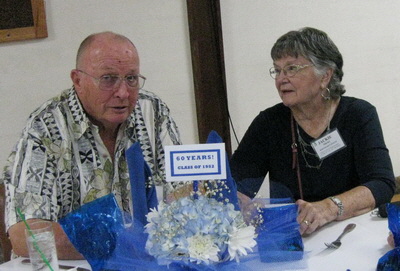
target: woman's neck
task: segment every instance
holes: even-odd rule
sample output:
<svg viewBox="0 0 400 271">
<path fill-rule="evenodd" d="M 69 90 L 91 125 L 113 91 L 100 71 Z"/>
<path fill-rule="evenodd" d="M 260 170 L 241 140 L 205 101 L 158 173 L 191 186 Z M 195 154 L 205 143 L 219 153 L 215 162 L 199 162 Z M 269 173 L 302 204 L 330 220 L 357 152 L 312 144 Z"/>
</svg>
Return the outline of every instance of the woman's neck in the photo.
<svg viewBox="0 0 400 271">
<path fill-rule="evenodd" d="M 317 105 L 301 107 L 291 108 L 294 117 L 299 126 L 309 135 L 314 138 L 318 138 L 326 129 L 329 125 L 331 120 L 332 119 L 340 100 L 340 97 L 339 99 L 324 101 L 321 104 Z"/>
</svg>

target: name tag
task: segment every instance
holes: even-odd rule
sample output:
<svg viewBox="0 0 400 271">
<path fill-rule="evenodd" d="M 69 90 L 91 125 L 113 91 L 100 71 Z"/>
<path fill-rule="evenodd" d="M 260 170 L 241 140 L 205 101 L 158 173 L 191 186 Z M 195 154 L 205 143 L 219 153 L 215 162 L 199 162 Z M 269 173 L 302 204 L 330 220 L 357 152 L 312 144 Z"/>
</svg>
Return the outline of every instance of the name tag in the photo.
<svg viewBox="0 0 400 271">
<path fill-rule="evenodd" d="M 320 160 L 322 160 L 327 157 L 342 149 L 346 147 L 346 145 L 342 139 L 340 135 L 338 130 L 335 128 L 317 139 L 312 141 L 311 144 L 312 147 L 318 156 Z"/>
</svg>

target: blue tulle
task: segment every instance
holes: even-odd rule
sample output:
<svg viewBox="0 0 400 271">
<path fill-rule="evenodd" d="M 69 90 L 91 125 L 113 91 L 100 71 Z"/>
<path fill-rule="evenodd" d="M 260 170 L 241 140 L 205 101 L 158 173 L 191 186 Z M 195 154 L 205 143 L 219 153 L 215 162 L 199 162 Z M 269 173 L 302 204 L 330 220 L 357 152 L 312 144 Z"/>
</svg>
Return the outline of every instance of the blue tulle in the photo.
<svg viewBox="0 0 400 271">
<path fill-rule="evenodd" d="M 88 261 L 94 271 L 101 270 L 107 260 L 111 258 L 116 248 L 120 233 L 124 230 L 123 225 L 123 221 L 121 213 L 117 203 L 113 195 L 108 195 L 84 205 L 79 209 L 62 218 L 59 222 L 72 243 L 75 247 Z"/>
<path fill-rule="evenodd" d="M 299 230 L 299 225 L 296 219 L 298 210 L 297 204 L 291 203 L 291 198 L 275 199 L 255 198 L 246 208 L 247 221 L 257 225 L 257 230 L 258 234 L 257 241 L 259 255 L 262 262 L 273 262 L 294 261 L 301 260 L 303 257 L 304 248 L 301 236 Z"/>
<path fill-rule="evenodd" d="M 296 218 L 293 205 L 272 207 L 261 214 L 267 221 L 259 228 L 258 247 L 248 255 L 240 258 L 240 262 L 232 261 L 227 261 L 215 264 L 197 264 L 187 261 L 173 261 L 166 265 L 147 253 L 145 247 L 148 235 L 143 231 L 144 225 L 135 219 L 130 227 L 125 228 L 121 213 L 113 195 L 111 194 L 87 204 L 80 209 L 70 214 L 60 221 L 65 231 L 76 248 L 88 261 L 94 271 L 107 270 L 119 270 L 123 271 L 140 270 L 164 270 L 181 271 L 186 270 L 207 271 L 228 270 L 247 271 L 274 268 L 285 265 L 285 270 L 305 268 L 306 264 L 303 257 L 301 237 L 296 232 L 296 226 L 289 223 Z M 285 199 L 276 199 L 275 201 L 285 201 Z M 270 201 L 263 198 L 263 201 Z"/>
<path fill-rule="evenodd" d="M 392 233 L 394 238 L 395 248 L 387 253 L 379 259 L 377 267 L 377 271 L 400 271 L 400 206 L 395 204 L 387 203 L 388 223 L 389 228 Z"/>
<path fill-rule="evenodd" d="M 266 270 L 276 268 L 276 264 L 283 266 L 287 270 L 305 267 L 306 263 L 303 256 L 303 247 L 296 220 L 297 212 L 296 205 L 275 206 L 267 208 L 248 208 L 247 211 L 256 212 L 251 215 L 262 217 L 264 222 L 259 224 L 257 241 L 260 246 L 246 256 L 240 257 L 240 263 L 233 261 L 228 261 L 212 264 L 197 264 L 188 260 L 167 262 L 155 258 L 147 253 L 146 246 L 148 235 L 144 230 L 149 209 L 155 207 L 157 203 L 154 187 L 149 186 L 147 180 L 150 175 L 150 171 L 143 159 L 139 144 L 135 144 L 126 152 L 131 181 L 134 215 L 128 225 L 125 218 L 131 215 L 122 213 L 112 193 L 111 194 L 84 205 L 79 209 L 69 214 L 59 221 L 74 246 L 88 261 L 93 271 L 110 270 L 130 271 L 135 270 L 183 270 L 210 271 L 229 270 Z M 239 210 L 235 184 L 231 176 L 228 162 L 227 165 L 227 178 L 223 184 L 217 182 L 220 188 L 229 187 L 223 190 L 223 197 L 217 196 L 216 200 L 225 202 L 226 198 Z M 221 143 L 221 138 L 214 132 L 209 135 L 208 143 Z M 257 204 L 269 202 L 268 204 L 287 202 L 287 199 L 262 200 L 258 199 Z"/>
<path fill-rule="evenodd" d="M 400 206 L 396 204 L 387 203 L 387 207 L 388 219 L 388 224 L 389 228 L 392 233 L 393 234 L 395 247 L 400 247 Z"/>
</svg>

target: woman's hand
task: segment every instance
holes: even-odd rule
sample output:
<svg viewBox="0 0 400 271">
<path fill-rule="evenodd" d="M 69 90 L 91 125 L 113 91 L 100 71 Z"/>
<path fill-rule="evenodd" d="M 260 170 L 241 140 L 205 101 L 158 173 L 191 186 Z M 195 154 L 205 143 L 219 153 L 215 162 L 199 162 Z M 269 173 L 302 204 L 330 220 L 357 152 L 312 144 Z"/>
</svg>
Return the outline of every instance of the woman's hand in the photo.
<svg viewBox="0 0 400 271">
<path fill-rule="evenodd" d="M 309 202 L 302 200 L 297 200 L 296 203 L 299 208 L 299 212 L 297 218 L 297 220 L 300 225 L 300 232 L 302 235 L 306 234 L 310 234 L 317 229 L 330 222 L 336 219 L 337 215 L 337 206 L 329 199 L 325 199 L 317 202 Z"/>
<path fill-rule="evenodd" d="M 342 215 L 338 217 L 339 208 L 331 199 L 327 198 L 317 202 L 309 202 L 302 200 L 297 200 L 296 203 L 299 207 L 299 211 L 297 219 L 298 223 L 300 223 L 300 234 L 309 234 L 326 224 L 334 220 L 342 220 L 363 214 L 372 210 L 375 208 L 375 200 L 370 190 L 364 186 L 358 186 L 339 195 L 335 195 L 341 200 L 344 207 L 344 211 Z"/>
<path fill-rule="evenodd" d="M 237 192 L 238 199 L 239 203 L 239 207 L 242 209 L 248 205 L 251 201 L 251 198 L 240 192 Z"/>
</svg>

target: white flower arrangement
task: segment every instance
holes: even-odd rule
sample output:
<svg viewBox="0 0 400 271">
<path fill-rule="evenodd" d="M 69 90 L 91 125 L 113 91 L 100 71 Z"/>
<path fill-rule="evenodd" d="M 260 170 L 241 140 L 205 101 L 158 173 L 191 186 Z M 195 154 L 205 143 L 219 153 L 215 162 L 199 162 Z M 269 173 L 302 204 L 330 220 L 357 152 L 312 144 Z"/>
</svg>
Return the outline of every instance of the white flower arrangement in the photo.
<svg viewBox="0 0 400 271">
<path fill-rule="evenodd" d="M 152 208 L 147 217 L 148 224 L 144 227 L 149 235 L 146 244 L 146 249 L 150 255 L 154 256 L 160 263 L 167 264 L 173 261 L 181 261 L 190 262 L 198 264 L 211 264 L 229 260 L 234 260 L 239 261 L 239 257 L 248 253 L 256 244 L 255 238 L 256 236 L 254 226 L 247 226 L 240 211 L 236 211 L 233 204 L 220 202 L 215 199 L 200 195 L 181 198 L 169 204 L 160 203 L 157 210 Z"/>
</svg>

